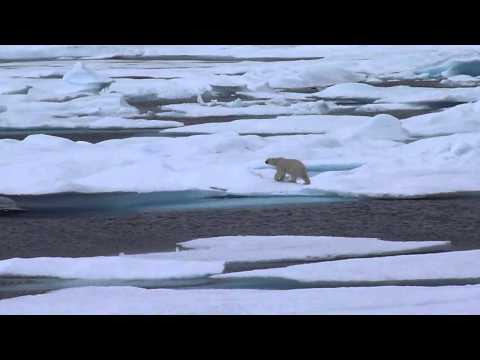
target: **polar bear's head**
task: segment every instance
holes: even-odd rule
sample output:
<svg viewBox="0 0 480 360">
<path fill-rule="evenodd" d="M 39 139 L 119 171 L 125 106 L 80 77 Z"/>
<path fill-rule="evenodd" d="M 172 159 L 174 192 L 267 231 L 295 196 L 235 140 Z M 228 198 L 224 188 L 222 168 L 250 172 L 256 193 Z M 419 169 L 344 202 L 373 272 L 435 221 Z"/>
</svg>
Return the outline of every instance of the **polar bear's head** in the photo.
<svg viewBox="0 0 480 360">
<path fill-rule="evenodd" d="M 278 161 L 282 159 L 283 158 L 269 158 L 265 161 L 265 165 L 266 164 L 275 166 L 278 165 Z"/>
</svg>

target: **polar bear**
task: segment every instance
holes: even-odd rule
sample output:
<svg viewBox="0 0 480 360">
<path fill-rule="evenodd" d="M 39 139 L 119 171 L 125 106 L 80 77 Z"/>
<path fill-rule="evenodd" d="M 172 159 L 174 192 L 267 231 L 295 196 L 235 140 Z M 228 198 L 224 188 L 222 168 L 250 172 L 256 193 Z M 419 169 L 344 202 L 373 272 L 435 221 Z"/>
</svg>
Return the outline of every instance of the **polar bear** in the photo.
<svg viewBox="0 0 480 360">
<path fill-rule="evenodd" d="M 306 185 L 310 184 L 310 180 L 307 173 L 306 169 L 304 165 L 301 161 L 294 159 L 288 159 L 279 157 L 281 158 L 270 158 L 265 161 L 265 164 L 271 165 L 275 166 L 277 171 L 274 178 L 277 181 L 282 181 L 285 179 L 285 175 L 288 174 L 290 178 L 289 182 L 296 182 L 297 178 L 301 178 Z"/>
</svg>

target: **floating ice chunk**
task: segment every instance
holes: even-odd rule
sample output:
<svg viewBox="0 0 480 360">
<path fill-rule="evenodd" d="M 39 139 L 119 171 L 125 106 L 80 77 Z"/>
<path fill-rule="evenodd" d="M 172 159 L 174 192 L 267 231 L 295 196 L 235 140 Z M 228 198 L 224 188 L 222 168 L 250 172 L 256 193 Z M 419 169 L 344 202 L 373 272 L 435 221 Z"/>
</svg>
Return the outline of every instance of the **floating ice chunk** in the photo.
<svg viewBox="0 0 480 360">
<path fill-rule="evenodd" d="M 183 126 L 183 123 L 175 121 L 159 120 L 151 120 L 133 119 L 111 116 L 73 116 L 61 118 L 50 116 L 46 116 L 39 118 L 28 118 L 12 117 L 8 116 L 5 120 L 0 117 L 0 128 L 10 128 L 21 129 L 38 128 L 47 129 L 51 128 L 58 129 L 122 129 L 146 129 L 144 128 L 161 129 L 179 127 Z"/>
<path fill-rule="evenodd" d="M 225 106 L 230 107 L 236 108 L 247 107 L 248 105 L 249 104 L 245 104 L 245 102 L 238 98 L 233 101 L 228 103 L 225 103 Z"/>
<path fill-rule="evenodd" d="M 190 117 L 224 116 L 247 115 L 274 115 L 297 114 L 325 114 L 335 105 L 328 105 L 325 101 L 304 102 L 293 104 L 288 103 L 279 105 L 270 103 L 264 104 L 259 104 L 249 101 L 243 101 L 239 98 L 231 102 L 211 102 L 207 104 L 190 103 L 184 104 L 176 104 L 163 106 L 163 110 L 169 110 L 177 112 L 174 116 L 180 118 L 185 116 Z"/>
<path fill-rule="evenodd" d="M 293 116 L 282 116 L 272 119 L 259 119 L 237 120 L 225 123 L 209 123 L 187 126 L 178 129 L 166 130 L 164 132 L 210 133 L 216 133 L 227 130 L 236 132 L 242 134 L 252 134 L 313 133 L 325 133 L 338 138 L 360 137 L 376 139 L 393 140 L 405 140 L 407 136 L 406 132 L 402 128 L 401 122 L 392 116 L 388 115 L 380 115 L 373 117 L 364 116 L 312 115 L 297 115 Z"/>
<path fill-rule="evenodd" d="M 194 261 L 154 260 L 140 257 L 122 256 L 111 256 L 105 257 L 63 258 L 48 257 L 38 258 L 16 258 L 0 261 L 0 276 L 44 276 L 75 279 L 173 279 L 202 277 L 208 275 L 222 272 L 224 267 L 221 261 L 214 262 Z"/>
<path fill-rule="evenodd" d="M 431 77 L 440 77 L 438 76 L 450 77 L 458 75 L 480 76 L 480 58 L 474 57 L 475 58 L 455 59 L 449 59 L 439 64 L 423 67 L 416 70 L 416 73 L 421 74 L 427 74 Z"/>
<path fill-rule="evenodd" d="M 480 192 L 480 179 L 474 173 L 480 166 L 480 133 L 473 134 L 459 134 L 426 139 L 382 150 L 383 156 L 369 161 L 361 167 L 346 172 L 327 172 L 311 177 L 313 188 L 335 192 L 339 194 L 388 198 L 417 197 L 436 195 L 453 195 L 464 192 Z"/>
<path fill-rule="evenodd" d="M 426 114 L 412 117 L 402 120 L 403 127 L 409 131 L 413 136 L 434 136 L 458 133 L 472 132 L 476 132 L 480 131 L 480 102 L 476 102 L 474 103 L 462 104 L 439 112 Z"/>
<path fill-rule="evenodd" d="M 73 67 L 73 69 L 63 75 L 63 80 L 72 84 L 84 85 L 89 84 L 95 84 L 100 82 L 104 82 L 106 79 L 102 78 L 96 73 L 89 69 L 81 62 L 77 62 Z"/>
<path fill-rule="evenodd" d="M 441 79 L 441 84 L 447 85 L 452 87 L 459 86 L 474 86 L 478 85 L 479 82 L 480 84 L 480 79 L 477 77 L 473 77 L 469 75 L 455 75 L 442 80 Z"/>
<path fill-rule="evenodd" d="M 433 88 L 405 86 L 378 87 L 367 84 L 358 83 L 345 83 L 334 85 L 313 95 L 326 99 L 339 99 L 343 98 L 376 100 L 377 103 L 414 103 L 448 101 L 473 101 L 480 100 L 480 87 L 468 88 Z"/>
<path fill-rule="evenodd" d="M 470 286 L 448 286 L 430 287 L 396 286 L 281 290 L 221 289 L 184 289 L 180 290 L 162 289 L 145 289 L 134 287 L 113 286 L 109 287 L 85 287 L 65 289 L 39 295 L 18 297 L 0 301 L 0 314 L 63 314 L 67 315 L 94 314 L 115 314 L 119 315 L 136 314 L 174 314 L 231 315 L 332 314 L 470 314 L 480 314 L 480 285 Z"/>
<path fill-rule="evenodd" d="M 257 68 L 248 72 L 242 76 L 249 84 L 249 88 L 256 89 L 260 84 L 264 84 L 268 81 L 269 86 L 273 88 L 281 88 L 288 89 L 314 87 L 322 87 L 338 83 L 349 82 L 356 82 L 364 80 L 367 77 L 363 74 L 358 73 L 333 64 L 327 64 L 316 61 L 297 61 L 289 63 L 279 64 L 275 66 Z"/>
<path fill-rule="evenodd" d="M 300 260 L 309 261 L 318 261 L 379 255 L 388 255 L 417 252 L 440 250 L 449 248 L 450 243 L 441 241 L 413 242 L 387 241 L 371 238 L 359 238 L 316 236 L 226 236 L 220 237 L 197 239 L 178 244 L 189 250 L 173 253 L 144 254 L 147 258 L 158 259 L 209 261 L 242 262 L 276 262 Z"/>
<path fill-rule="evenodd" d="M 480 270 L 478 266 L 480 259 L 480 250 L 460 251 L 431 254 L 404 255 L 364 259 L 350 259 L 331 262 L 323 262 L 290 266 L 282 268 L 266 269 L 214 275 L 215 278 L 258 278 L 262 277 L 287 279 L 301 282 L 332 283 L 338 284 L 345 283 L 351 284 L 356 283 L 383 283 L 419 280 L 463 280 L 480 279 Z"/>
<path fill-rule="evenodd" d="M 135 101 L 159 101 L 163 100 L 168 104 L 172 99 L 176 100 L 181 99 L 188 101 L 193 102 L 198 100 L 198 94 L 203 94 L 211 89 L 208 83 L 209 78 L 198 77 L 192 76 L 188 76 L 188 81 L 181 79 L 168 80 L 154 79 L 144 79 L 140 80 L 124 79 L 117 79 L 109 88 L 109 92 L 116 92 L 125 95 L 127 99 Z"/>
<path fill-rule="evenodd" d="M 392 111 L 413 110 L 427 110 L 430 108 L 426 105 L 409 103 L 376 103 L 372 104 L 366 104 L 355 108 L 355 112 L 370 113 L 376 113 Z"/>
<path fill-rule="evenodd" d="M 100 76 L 92 70 L 87 68 L 82 62 L 76 62 L 73 69 L 63 75 L 63 80 L 68 83 L 74 85 L 82 86 L 89 90 L 99 91 L 108 86 L 114 81 Z"/>
<path fill-rule="evenodd" d="M 138 114 L 138 110 L 127 103 L 122 95 L 116 94 L 104 94 L 97 96 L 93 95 L 74 98 L 69 101 L 34 101 L 37 99 L 23 98 L 25 97 L 12 99 L 8 96 L 1 96 L 0 101 L 5 101 L 8 110 L 0 115 L 0 127 L 7 128 L 39 128 L 48 127 L 71 128 L 79 127 L 88 128 L 91 122 L 99 121 L 88 117 L 109 117 L 104 121 L 107 123 L 114 118 L 122 118 Z M 136 122 L 132 119 L 127 126 L 136 127 Z M 118 127 L 122 127 L 126 125 L 127 121 L 119 121 Z M 145 123 L 139 127 L 145 127 Z M 66 95 L 58 94 L 62 97 Z"/>
<path fill-rule="evenodd" d="M 379 87 L 375 87 L 371 85 L 362 83 L 349 83 L 342 83 L 333 85 L 319 92 L 315 93 L 315 95 L 320 96 L 324 98 L 355 98 L 376 99 L 380 99 L 389 89 Z"/>
<path fill-rule="evenodd" d="M 330 104 L 324 101 L 319 100 L 321 101 L 309 102 L 300 102 L 290 105 L 289 108 L 293 110 L 292 113 L 303 114 L 309 114 L 313 113 L 318 114 L 325 114 L 329 111 L 331 110 L 333 104 Z"/>
<path fill-rule="evenodd" d="M 353 132 L 348 133 L 349 128 L 342 137 L 346 138 L 383 139 L 400 140 L 405 140 L 410 136 L 402 126 L 401 122 L 398 119 L 391 115 L 383 114 L 375 116 L 372 118 L 362 126 L 358 128 L 353 128 Z"/>
<path fill-rule="evenodd" d="M 90 117 L 83 117 L 71 125 L 81 126 L 85 128 L 96 129 L 123 128 L 132 128 L 139 129 L 148 128 L 161 129 L 179 127 L 183 126 L 183 122 L 164 120 L 153 120 L 131 119 L 116 117 L 99 117 L 94 116 Z M 56 123 L 64 125 L 66 122 L 65 120 L 61 122 Z"/>
</svg>

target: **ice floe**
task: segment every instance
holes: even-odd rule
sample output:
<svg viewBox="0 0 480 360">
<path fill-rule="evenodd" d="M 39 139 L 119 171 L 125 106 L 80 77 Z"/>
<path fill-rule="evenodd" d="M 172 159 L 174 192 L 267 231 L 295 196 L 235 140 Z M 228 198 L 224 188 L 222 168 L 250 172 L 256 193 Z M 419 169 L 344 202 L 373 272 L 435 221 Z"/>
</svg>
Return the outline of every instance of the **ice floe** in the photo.
<svg viewBox="0 0 480 360">
<path fill-rule="evenodd" d="M 341 158 L 345 163 L 365 163 L 361 167 L 348 171 L 328 172 L 313 176 L 311 189 L 377 196 L 387 195 L 402 196 L 448 192 L 478 190 L 478 183 L 473 175 L 478 157 L 478 134 L 462 134 L 422 140 L 406 145 L 383 143 L 350 141 L 341 143 L 331 138 L 320 135 L 291 136 L 264 138 L 223 133 L 187 138 L 145 138 L 107 141 L 99 144 L 77 143 L 48 136 L 36 135 L 28 137 L 24 141 L 2 140 L 0 146 L 11 155 L 2 161 L 0 169 L 3 180 L 0 192 L 7 194 L 70 191 L 139 191 L 143 192 L 190 189 L 205 189 L 216 186 L 247 193 L 292 191 L 297 193 L 306 188 L 293 184 L 272 182 L 273 169 L 265 168 L 262 162 L 281 148 L 282 154 L 306 160 L 306 166 L 338 162 Z M 21 176 L 22 172 L 33 173 L 37 176 Z M 305 147 L 298 148 L 297 144 L 302 138 Z M 47 176 L 58 173 L 54 182 Z M 128 174 L 144 174 L 141 178 Z M 21 156 L 22 162 L 17 162 L 17 156 Z M 71 166 L 65 166 L 68 157 Z M 37 167 L 45 169 L 40 172 Z"/>
<path fill-rule="evenodd" d="M 480 183 L 475 173 L 480 164 L 480 133 L 462 134 L 424 139 L 407 144 L 392 141 L 387 138 L 403 134 L 391 129 L 390 121 L 371 123 L 372 119 L 367 117 L 366 122 L 358 121 L 355 131 L 343 132 L 339 138 L 330 135 L 293 135 L 262 138 L 254 135 L 243 136 L 228 132 L 216 134 L 174 138 L 136 138 L 106 141 L 96 144 L 77 142 L 46 135 L 32 135 L 23 140 L 0 140 L 0 150 L 10 156 L 0 160 L 0 194 L 37 194 L 69 191 L 86 192 L 101 192 L 124 191 L 142 192 L 184 190 L 207 190 L 218 186 L 231 193 L 246 194 L 310 195 L 333 194 L 356 196 L 393 197 L 411 197 L 450 193 L 480 191 Z M 364 164 L 352 170 L 311 173 L 311 186 L 273 181 L 274 169 L 265 166 L 264 159 L 280 155 L 285 157 L 302 159 L 308 168 L 332 164 Z"/>
<path fill-rule="evenodd" d="M 253 116 L 258 115 L 274 115 L 297 114 L 325 114 L 331 109 L 335 107 L 333 103 L 328 103 L 323 101 L 307 102 L 300 102 L 283 106 L 275 104 L 257 104 L 246 101 L 242 101 L 240 99 L 231 102 L 221 103 L 217 102 L 213 103 L 202 103 L 178 104 L 163 106 L 162 110 L 177 112 L 179 113 L 168 114 L 177 117 L 187 117 L 228 116 L 249 115 Z"/>
<path fill-rule="evenodd" d="M 354 98 L 375 100 L 376 103 L 414 103 L 448 101 L 467 102 L 480 100 L 480 87 L 464 88 L 433 88 L 405 86 L 378 87 L 362 83 L 344 83 L 335 85 L 316 93 L 311 94 L 326 99 Z"/>
<path fill-rule="evenodd" d="M 133 81 L 132 80 L 118 79 L 109 87 L 109 91 L 122 94 L 129 100 L 157 101 L 162 100 L 167 103 L 171 100 L 183 99 L 183 102 L 196 101 L 198 95 L 210 90 L 209 79 L 197 78 L 194 76 L 189 76 L 187 82 L 183 79 L 179 80 L 153 80 L 149 79 Z"/>
<path fill-rule="evenodd" d="M 338 83 L 363 81 L 366 77 L 365 74 L 358 73 L 341 67 L 330 64 L 326 64 L 320 61 L 310 62 L 312 61 L 297 61 L 294 63 L 279 63 L 272 66 L 259 67 L 246 73 L 242 77 L 248 83 L 250 88 L 263 84 L 268 83 L 270 87 L 280 89 L 295 89 L 311 87 L 323 87 Z"/>
<path fill-rule="evenodd" d="M 446 79 L 441 80 L 441 84 L 452 87 L 465 86 L 478 86 L 480 82 L 480 78 L 477 76 L 478 77 L 473 77 L 469 75 L 454 75 L 456 76 L 451 76 Z"/>
<path fill-rule="evenodd" d="M 419 77 L 413 71 L 436 60 L 473 58 L 480 48 L 473 46 L 416 47 L 412 46 L 172 46 L 34 46 L 25 47 L 5 46 L 0 49 L 0 59 L 8 60 L 35 59 L 40 61 L 3 63 L 0 84 L 0 96 L 13 96 L 12 100 L 1 98 L 0 106 L 7 106 L 3 127 L 16 127 L 12 123 L 20 123 L 24 127 L 42 128 L 51 114 L 49 107 L 41 108 L 47 102 L 59 102 L 75 108 L 75 100 L 91 98 L 93 94 L 102 91 L 95 101 L 102 102 L 104 97 L 115 95 L 123 98 L 128 104 L 157 110 L 166 105 L 171 105 L 172 117 L 183 110 L 185 116 L 222 116 L 298 114 L 322 114 L 329 110 L 314 98 L 319 94 L 327 95 L 337 91 L 356 92 L 358 96 L 381 96 L 376 101 L 403 103 L 427 101 L 471 101 L 479 99 L 478 88 L 456 89 L 417 89 L 413 87 L 400 87 L 375 89 L 368 85 L 354 83 L 390 74 L 399 77 Z M 228 109 L 218 106 L 200 108 L 200 104 L 194 104 L 203 94 L 206 105 L 213 99 L 220 101 L 233 100 L 239 96 L 259 99 L 263 96 L 271 102 L 262 107 L 258 104 L 247 107 L 225 105 Z M 106 60 L 110 58 L 125 59 L 159 59 L 140 63 Z M 85 108 L 79 113 L 92 115 L 89 102 L 84 101 Z M 16 102 L 28 113 L 24 117 L 16 111 Z M 103 112 L 100 116 L 121 116 L 118 112 Z M 297 59 L 303 56 L 317 57 L 311 60 Z M 334 85 L 323 91 L 315 93 L 318 89 Z M 371 106 L 358 111 L 373 111 Z M 194 56 L 207 56 L 203 60 Z M 308 101 L 303 104 L 291 102 Z M 383 94 L 372 94 L 377 90 Z M 36 120 L 24 120 L 32 117 Z"/>
<path fill-rule="evenodd" d="M 420 115 L 404 119 L 402 122 L 403 127 L 408 130 L 408 132 L 414 136 L 435 136 L 453 134 L 457 133 L 476 132 L 480 132 L 480 102 L 475 102 L 460 105 L 438 112 Z"/>
<path fill-rule="evenodd" d="M 307 133 L 323 133 L 338 138 L 344 138 L 361 137 L 366 136 L 371 139 L 398 140 L 398 141 L 405 140 L 409 137 L 408 133 L 403 129 L 400 122 L 394 117 L 390 115 L 382 114 L 373 117 L 363 116 L 333 115 L 312 115 L 282 116 L 272 119 L 259 119 L 237 120 L 225 123 L 209 123 L 186 126 L 178 129 L 166 130 L 163 132 L 208 133 L 216 133 L 233 132 L 241 134 L 284 134 Z"/>
<path fill-rule="evenodd" d="M 469 286 L 450 286 L 430 287 L 398 286 L 321 289 L 270 290 L 230 289 L 194 289 L 182 290 L 154 289 L 150 290 L 133 287 L 86 287 L 66 289 L 40 295 L 24 296 L 0 301 L 0 314 L 128 314 L 201 314 L 219 315 L 250 314 L 254 315 L 267 314 L 277 315 L 286 314 L 441 314 L 480 314 L 480 284 Z"/>
<path fill-rule="evenodd" d="M 385 149 L 383 156 L 371 161 L 360 167 L 346 172 L 328 172 L 317 175 L 312 178 L 312 187 L 339 193 L 391 198 L 402 197 L 419 197 L 437 194 L 448 194 L 453 195 L 460 192 L 480 192 L 480 181 L 476 175 L 476 170 L 480 165 L 480 133 L 461 134 L 425 139 L 393 148 Z"/>
<path fill-rule="evenodd" d="M 265 159 L 280 155 L 303 160 L 308 167 L 318 168 L 329 164 L 340 165 L 363 164 L 379 156 L 388 148 L 400 146 L 401 143 L 385 140 L 369 140 L 353 139 L 342 141 L 323 135 L 304 135 L 278 136 L 263 138 L 259 136 L 243 136 L 233 133 L 215 134 L 173 138 L 165 137 L 151 138 L 145 137 L 106 141 L 95 144 L 74 141 L 47 135 L 31 135 L 21 141 L 5 139 L 0 141 L 0 151 L 10 155 L 0 160 L 0 194 L 41 194 L 71 191 L 91 193 L 96 192 L 130 191 L 137 192 L 192 190 L 209 190 L 213 187 L 220 187 L 232 192 L 247 194 L 300 194 L 305 190 L 314 191 L 303 195 L 316 195 L 323 194 L 322 190 L 291 183 L 273 181 L 274 169 L 264 165 Z M 368 134 L 368 121 L 361 130 Z"/>
<path fill-rule="evenodd" d="M 77 62 L 72 69 L 68 72 L 64 74 L 63 79 L 66 82 L 73 85 L 78 86 L 85 90 L 98 92 L 111 84 L 113 80 L 101 77 L 96 73 L 87 67 L 81 62 Z"/>
<path fill-rule="evenodd" d="M 132 119 L 110 116 L 79 116 L 75 117 L 67 117 L 63 118 L 53 117 L 43 117 L 37 121 L 26 121 L 27 117 L 22 121 L 18 121 L 18 117 L 14 120 L 0 118 L 0 128 L 27 129 L 37 128 L 48 129 L 99 129 L 140 128 L 147 128 L 162 129 L 183 126 L 183 123 L 177 121 L 159 120 L 152 120 Z"/>
<path fill-rule="evenodd" d="M 19 258 L 0 260 L 0 276 L 44 276 L 61 278 L 80 279 L 171 279 L 202 277 L 223 272 L 225 263 L 241 263 L 299 261 L 315 261 L 374 256 L 415 253 L 448 249 L 451 244 L 447 241 L 403 242 L 387 241 L 371 238 L 354 238 L 311 236 L 228 236 L 193 240 L 178 244 L 183 248 L 188 250 L 181 251 L 132 255 L 90 257 L 77 258 L 49 257 L 35 258 Z"/>
<path fill-rule="evenodd" d="M 431 254 L 402 255 L 364 259 L 353 259 L 288 266 L 289 267 L 256 270 L 214 275 L 215 278 L 281 278 L 300 282 L 319 283 L 326 283 L 339 285 L 344 284 L 364 284 L 368 283 L 377 284 L 397 282 L 419 281 L 471 281 L 475 279 L 480 282 L 480 271 L 478 264 L 480 257 L 480 250 L 472 250 L 470 251 L 459 251 Z"/>
<path fill-rule="evenodd" d="M 459 75 L 478 76 L 480 75 L 480 58 L 477 53 L 475 57 L 468 56 L 466 57 L 462 56 L 458 56 L 452 57 L 444 61 L 417 69 L 415 73 L 423 74 L 427 74 L 428 76 L 435 77 L 442 76 L 446 77 L 450 77 Z"/>
<path fill-rule="evenodd" d="M 177 244 L 188 250 L 172 253 L 145 254 L 140 256 L 155 259 L 161 259 L 204 261 L 224 261 L 228 263 L 260 262 L 305 261 L 318 261 L 357 257 L 401 254 L 416 252 L 443 250 L 449 248 L 449 242 L 435 241 L 410 242 L 388 241 L 371 238 L 354 238 L 319 236 L 225 236 L 220 237 L 197 239 Z"/>
<path fill-rule="evenodd" d="M 40 258 L 16 258 L 4 260 L 0 260 L 0 276 L 41 276 L 74 279 L 173 279 L 203 277 L 210 274 L 221 273 L 224 267 L 223 262 L 160 260 L 154 260 L 140 257 L 120 256 L 107 256 L 103 257 L 63 258 L 44 257 Z"/>
<path fill-rule="evenodd" d="M 93 122 L 95 127 L 100 127 L 103 122 L 107 127 L 136 127 L 137 123 L 140 127 L 158 127 L 163 128 L 171 125 L 176 126 L 182 125 L 177 123 L 161 122 L 153 123 L 149 125 L 145 122 L 137 122 L 134 120 L 127 121 L 126 117 L 138 114 L 138 110 L 128 104 L 122 95 L 114 94 L 107 94 L 103 95 L 98 95 L 78 97 L 68 101 L 29 101 L 20 98 L 12 99 L 8 96 L 0 96 L 0 102 L 3 101 L 6 105 L 6 110 L 0 114 L 0 128 L 76 128 L 89 128 Z M 118 123 L 114 125 L 114 119 L 119 119 Z M 98 119 L 103 116 L 106 119 Z"/>
</svg>

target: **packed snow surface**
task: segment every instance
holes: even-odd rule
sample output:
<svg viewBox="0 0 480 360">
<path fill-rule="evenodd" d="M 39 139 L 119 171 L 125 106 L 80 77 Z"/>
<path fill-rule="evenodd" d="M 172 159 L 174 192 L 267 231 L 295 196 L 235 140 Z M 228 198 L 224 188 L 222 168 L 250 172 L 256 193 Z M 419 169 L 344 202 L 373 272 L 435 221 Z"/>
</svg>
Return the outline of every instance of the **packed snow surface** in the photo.
<svg viewBox="0 0 480 360">
<path fill-rule="evenodd" d="M 402 127 L 400 122 L 394 117 L 390 115 L 382 114 L 373 117 L 365 116 L 331 115 L 310 115 L 282 116 L 272 119 L 259 119 L 237 120 L 229 122 L 219 123 L 209 123 L 194 125 L 173 129 L 168 129 L 163 132 L 170 133 L 218 133 L 233 132 L 241 134 L 280 134 L 303 133 L 322 133 L 330 135 L 337 138 L 359 138 L 374 139 L 397 140 L 406 140 L 409 135 Z"/>
<path fill-rule="evenodd" d="M 268 290 L 230 289 L 226 290 L 220 289 L 209 290 L 203 289 L 178 290 L 160 289 L 149 290 L 133 287 L 86 287 L 66 289 L 40 295 L 24 296 L 0 301 L 0 314 L 179 314 L 191 315 L 196 314 L 224 315 L 297 314 L 452 314 L 480 314 L 480 285 L 463 286 L 417 287 L 412 286 L 392 287 L 368 287 L 325 289 Z"/>
<path fill-rule="evenodd" d="M 379 87 L 361 83 L 340 83 L 319 92 L 312 94 L 326 99 L 350 98 L 369 99 L 375 100 L 376 103 L 416 103 L 429 102 L 450 101 L 467 102 L 480 100 L 480 87 L 458 88 L 434 88 L 405 86 Z"/>
<path fill-rule="evenodd" d="M 222 272 L 224 263 L 231 262 L 279 261 L 290 260 L 329 260 L 338 258 L 396 254 L 447 249 L 451 243 L 444 241 L 408 242 L 386 241 L 377 239 L 359 238 L 292 236 L 228 236 L 193 240 L 178 244 L 190 250 L 181 251 L 133 255 L 74 258 L 53 257 L 33 258 L 20 258 L 0 260 L 0 276 L 14 275 L 19 276 L 47 276 L 63 278 L 102 279 L 162 279 L 198 277 Z"/>
<path fill-rule="evenodd" d="M 155 259 L 194 260 L 235 262 L 278 261 L 305 260 L 309 261 L 330 260 L 339 258 L 397 254 L 445 249 L 449 247 L 450 242 L 440 241 L 404 242 L 396 241 L 387 241 L 371 238 L 355 238 L 320 236 L 226 236 L 192 240 L 178 244 L 188 250 L 171 253 L 161 253 L 140 255 Z"/>
<path fill-rule="evenodd" d="M 74 279 L 172 279 L 202 277 L 210 274 L 221 273 L 223 269 L 223 262 L 161 260 L 154 260 L 141 257 L 119 256 L 108 256 L 103 257 L 61 258 L 44 257 L 40 258 L 15 258 L 0 261 L 0 276 L 43 276 Z"/>
<path fill-rule="evenodd" d="M 435 136 L 453 134 L 457 133 L 476 132 L 480 132 L 480 101 L 455 106 L 440 112 L 431 113 L 412 117 L 403 120 L 402 125 L 412 136 Z"/>
<path fill-rule="evenodd" d="M 468 279 L 480 278 L 480 271 L 478 264 L 480 257 L 480 250 L 472 250 L 470 251 L 459 251 L 429 254 L 404 255 L 362 259 L 353 259 L 297 265 L 282 268 L 266 269 L 214 275 L 217 278 L 281 278 L 303 282 L 364 283 L 368 282 L 377 283 L 393 281 Z"/>
<path fill-rule="evenodd" d="M 193 190 L 209 190 L 213 187 L 225 189 L 230 193 L 242 194 L 313 195 L 337 194 L 343 196 L 406 197 L 451 193 L 480 191 L 480 181 L 475 171 L 480 165 L 480 133 L 469 133 L 429 138 L 409 143 L 391 141 L 403 135 L 398 120 L 394 128 L 385 114 L 386 122 L 380 126 L 367 117 L 363 123 L 339 135 L 332 124 L 332 133 L 325 135 L 297 135 L 262 137 L 253 135 L 243 136 L 233 133 L 224 133 L 174 138 L 135 138 L 105 141 L 95 144 L 44 135 L 31 135 L 21 141 L 8 139 L 0 140 L 0 150 L 10 155 L 0 160 L 0 194 L 42 194 L 74 191 L 88 193 L 122 191 L 141 192 Z M 278 156 L 301 159 L 309 169 L 330 164 L 361 164 L 352 170 L 310 172 L 311 185 L 273 181 L 275 169 L 264 164 L 265 159 Z M 348 121 L 362 123 L 361 119 L 351 119 L 347 117 Z"/>
</svg>

